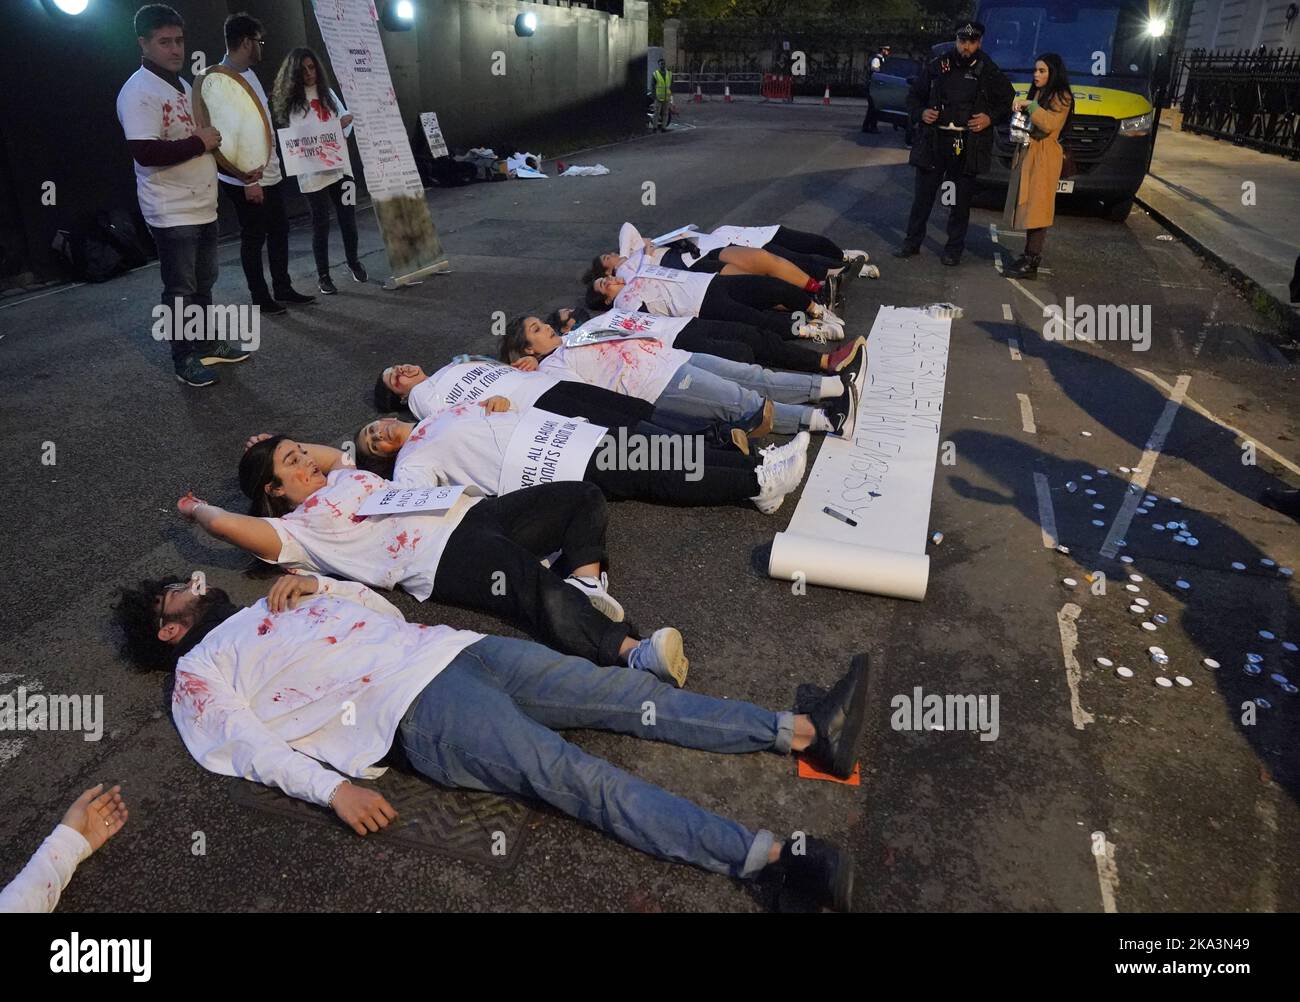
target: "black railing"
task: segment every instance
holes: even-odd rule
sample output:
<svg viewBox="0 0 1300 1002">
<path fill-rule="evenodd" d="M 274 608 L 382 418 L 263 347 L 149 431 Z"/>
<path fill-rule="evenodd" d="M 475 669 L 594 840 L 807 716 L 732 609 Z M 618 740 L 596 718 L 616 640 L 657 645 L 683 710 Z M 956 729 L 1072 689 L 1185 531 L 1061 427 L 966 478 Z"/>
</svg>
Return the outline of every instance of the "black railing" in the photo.
<svg viewBox="0 0 1300 1002">
<path fill-rule="evenodd" d="M 1272 52 L 1263 51 L 1215 52 L 1193 50 L 1183 53 L 1175 63 L 1171 82 L 1178 96 L 1184 130 L 1225 139 L 1266 152 L 1300 159 L 1300 51 L 1279 49 Z"/>
</svg>

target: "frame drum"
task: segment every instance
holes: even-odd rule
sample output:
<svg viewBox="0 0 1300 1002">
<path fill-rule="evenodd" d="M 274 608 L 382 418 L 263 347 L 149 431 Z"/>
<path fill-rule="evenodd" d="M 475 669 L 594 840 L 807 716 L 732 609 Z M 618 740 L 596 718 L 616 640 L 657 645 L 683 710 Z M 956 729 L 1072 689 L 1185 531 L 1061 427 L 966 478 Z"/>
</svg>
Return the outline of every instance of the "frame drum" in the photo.
<svg viewBox="0 0 1300 1002">
<path fill-rule="evenodd" d="M 237 176 L 265 167 L 274 153 L 271 126 L 264 109 L 255 92 L 239 74 L 225 66 L 217 64 L 210 67 L 197 77 L 194 89 L 194 107 L 199 127 L 213 126 L 221 133 L 222 143 L 213 153 L 222 173 Z"/>
</svg>

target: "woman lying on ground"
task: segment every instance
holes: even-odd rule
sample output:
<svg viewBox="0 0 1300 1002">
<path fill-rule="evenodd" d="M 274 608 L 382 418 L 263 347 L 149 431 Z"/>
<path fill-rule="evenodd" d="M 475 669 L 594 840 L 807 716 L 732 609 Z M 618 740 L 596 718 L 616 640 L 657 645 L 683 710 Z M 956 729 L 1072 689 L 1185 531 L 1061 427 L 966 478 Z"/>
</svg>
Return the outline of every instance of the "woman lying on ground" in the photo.
<svg viewBox="0 0 1300 1002">
<path fill-rule="evenodd" d="M 615 309 L 676 317 L 698 317 L 708 320 L 737 321 L 772 332 L 783 339 L 810 338 L 820 343 L 845 339 L 843 322 L 806 292 L 786 282 L 766 276 L 693 273 L 647 264 L 630 280 L 589 269 L 582 279 L 586 286 L 585 305 L 594 312 Z"/>
<path fill-rule="evenodd" d="M 587 344 L 568 344 L 552 327 L 534 314 L 514 318 L 502 343 L 501 358 L 518 367 L 600 386 L 654 403 L 653 422 L 673 431 L 691 431 L 689 422 L 715 421 L 740 423 L 754 439 L 772 431 L 790 435 L 804 430 L 852 435 L 858 395 L 865 375 L 865 352 L 860 350 L 842 372 L 832 375 L 773 372 L 755 365 L 743 365 L 709 355 L 688 353 L 654 338 L 637 335 Z M 821 406 L 803 406 L 816 401 Z"/>
<path fill-rule="evenodd" d="M 605 563 L 606 502 L 598 487 L 584 483 L 554 483 L 522 490 L 504 498 L 459 497 L 448 511 L 369 516 L 358 511 L 372 493 L 393 487 L 387 480 L 353 467 L 339 449 L 299 443 L 284 436 L 260 435 L 250 439 L 239 465 L 240 488 L 252 502 L 253 515 L 237 514 L 188 496 L 178 501 L 178 511 L 213 536 L 237 546 L 263 561 L 291 569 L 338 576 L 383 589 L 401 587 L 421 602 L 430 598 L 499 615 L 557 650 L 609 664 L 622 664 L 652 672 L 661 680 L 684 684 L 688 664 L 677 629 L 662 628 L 645 640 L 634 640 L 620 604 L 607 593 Z M 539 561 L 558 550 L 563 557 L 548 570 Z"/>
<path fill-rule="evenodd" d="M 610 500 L 641 500 L 692 506 L 711 506 L 750 501 L 766 515 L 778 510 L 786 494 L 798 487 L 804 476 L 809 435 L 802 433 L 784 447 L 769 446 L 760 457 L 705 446 L 701 439 L 676 434 L 646 435 L 622 426 L 584 447 L 580 479 L 596 485 Z M 402 486 L 460 485 L 487 496 L 519 490 L 519 483 L 506 480 L 507 453 L 518 435 L 533 436 L 537 427 L 503 397 L 493 397 L 477 405 L 454 406 L 416 424 L 383 417 L 364 426 L 354 438 L 358 466 Z"/>
<path fill-rule="evenodd" d="M 813 352 L 795 342 L 787 341 L 768 330 L 733 321 L 718 321 L 689 317 L 654 317 L 654 335 L 669 346 L 693 353 L 698 352 L 744 363 L 756 362 L 761 366 L 792 371 L 829 373 L 842 371 L 865 345 L 865 337 L 847 341 L 833 352 Z M 552 312 L 546 319 L 561 335 L 572 333 L 578 327 L 600 331 L 641 322 L 651 315 L 617 310 L 606 311 L 595 316 L 586 307 L 564 307 Z"/>
<path fill-rule="evenodd" d="M 625 223 L 619 234 L 619 255 L 626 257 L 642 246 L 655 264 L 686 270 L 721 270 L 716 266 L 730 264 L 747 273 L 774 274 L 771 270 L 754 271 L 751 265 L 761 261 L 764 269 L 772 267 L 763 258 L 741 253 L 745 251 L 759 251 L 790 263 L 805 275 L 822 282 L 835 275 L 857 274 L 868 259 L 868 253 L 858 250 L 844 250 L 828 238 L 778 225 L 758 227 L 720 226 L 709 232 L 693 231 L 662 247 L 655 246 L 650 239 L 642 238 L 635 228 Z M 789 281 L 785 274 L 775 275 Z"/>
</svg>

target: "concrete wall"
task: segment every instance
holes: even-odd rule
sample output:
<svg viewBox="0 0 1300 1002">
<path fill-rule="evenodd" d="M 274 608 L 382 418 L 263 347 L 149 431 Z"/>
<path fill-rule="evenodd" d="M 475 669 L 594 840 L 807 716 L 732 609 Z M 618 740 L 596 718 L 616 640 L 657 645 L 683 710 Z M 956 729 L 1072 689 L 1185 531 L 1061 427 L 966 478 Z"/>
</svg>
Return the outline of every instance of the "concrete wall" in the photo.
<svg viewBox="0 0 1300 1002">
<path fill-rule="evenodd" d="M 404 119 L 414 129 L 421 111 L 436 111 L 451 147 L 493 145 L 503 155 L 507 144 L 549 155 L 643 128 L 648 14 L 644 0 L 625 0 L 622 15 L 507 0 L 417 0 L 417 26 L 408 32 L 381 32 Z M 114 107 L 119 88 L 140 63 L 131 20 L 141 0 L 91 0 L 87 13 L 75 18 L 53 16 L 39 0 L 4 0 L 6 31 L 0 35 L 0 86 L 4 111 L 0 118 L 0 279 L 29 268 L 44 276 L 58 275 L 48 248 L 55 232 L 83 214 L 114 205 L 136 208 L 134 176 Z M 295 45 L 308 44 L 325 56 L 308 0 L 170 0 L 186 21 L 187 49 L 203 51 L 208 63 L 219 60 L 224 50 L 221 26 L 228 12 L 245 10 L 264 21 L 269 44 L 259 73 L 268 92 L 280 60 Z M 517 38 L 512 24 L 521 10 L 536 13 L 540 25 L 532 38 Z M 41 185 L 49 179 L 57 183 L 55 206 L 41 205 Z M 505 52 L 506 75 L 492 75 L 492 52 Z M 304 209 L 291 180 L 291 212 Z"/>
<path fill-rule="evenodd" d="M 1271 50 L 1277 48 L 1300 49 L 1300 18 L 1295 19 L 1288 31 L 1284 13 L 1293 0 L 1194 0 L 1189 18 L 1185 44 L 1185 49 L 1252 49 L 1262 45 Z"/>
</svg>

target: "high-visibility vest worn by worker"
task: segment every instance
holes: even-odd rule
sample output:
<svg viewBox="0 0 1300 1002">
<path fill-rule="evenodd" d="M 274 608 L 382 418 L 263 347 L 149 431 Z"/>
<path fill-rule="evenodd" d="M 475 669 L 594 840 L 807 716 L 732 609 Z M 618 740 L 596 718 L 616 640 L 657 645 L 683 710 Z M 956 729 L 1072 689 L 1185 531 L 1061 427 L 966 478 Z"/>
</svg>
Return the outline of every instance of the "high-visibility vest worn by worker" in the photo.
<svg viewBox="0 0 1300 1002">
<path fill-rule="evenodd" d="M 664 102 L 669 100 L 671 93 L 672 75 L 671 71 L 667 71 L 656 69 L 653 73 L 653 77 L 655 85 L 655 96 L 657 101 Z"/>
</svg>

